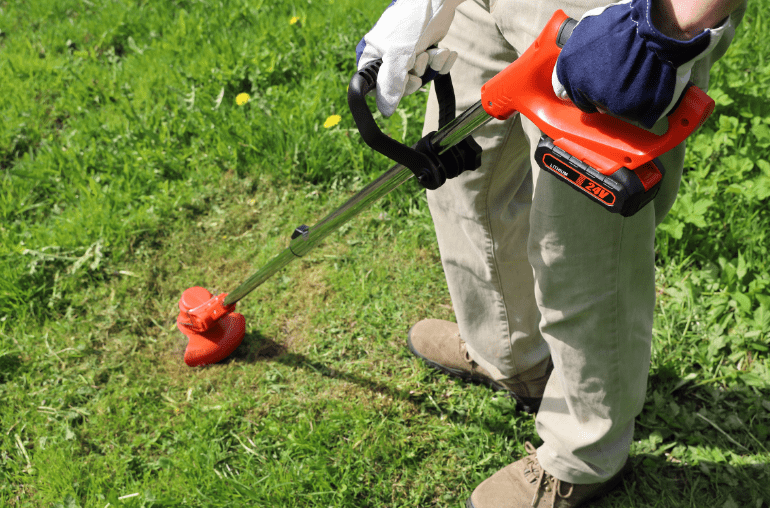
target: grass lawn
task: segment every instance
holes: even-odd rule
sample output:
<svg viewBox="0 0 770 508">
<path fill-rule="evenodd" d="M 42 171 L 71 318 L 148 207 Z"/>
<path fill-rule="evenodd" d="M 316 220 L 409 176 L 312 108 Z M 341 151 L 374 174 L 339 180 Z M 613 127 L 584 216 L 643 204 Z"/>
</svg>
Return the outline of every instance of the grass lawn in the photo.
<svg viewBox="0 0 770 508">
<path fill-rule="evenodd" d="M 346 109 L 346 85 L 354 70 L 353 48 L 384 7 L 361 0 L 266 1 L 262 0 L 0 0 L 0 361 L 0 507 L 460 506 L 479 482 L 524 454 L 524 441 L 539 443 L 532 417 L 517 411 L 512 400 L 479 386 L 462 384 L 433 373 L 407 353 L 404 334 L 422 317 L 453 318 L 424 192 L 411 182 L 387 196 L 316 249 L 276 275 L 238 304 L 248 326 L 243 344 L 224 363 L 191 369 L 182 360 L 186 339 L 176 328 L 177 303 L 184 288 L 199 284 L 216 293 L 231 290 L 286 246 L 295 226 L 316 222 L 393 164 L 364 146 Z M 770 508 L 770 253 L 770 68 L 764 36 L 770 28 L 770 2 L 753 1 L 731 49 L 713 70 L 711 93 L 718 105 L 713 117 L 691 138 L 679 200 L 657 234 L 658 294 L 651 382 L 631 452 L 635 474 L 596 507 Z M 383 126 L 392 137 L 413 142 L 419 138 L 425 93 L 411 95 Z M 323 126 L 331 115 L 342 116 L 337 126 Z M 235 104 L 240 93 L 249 93 L 249 103 Z"/>
</svg>

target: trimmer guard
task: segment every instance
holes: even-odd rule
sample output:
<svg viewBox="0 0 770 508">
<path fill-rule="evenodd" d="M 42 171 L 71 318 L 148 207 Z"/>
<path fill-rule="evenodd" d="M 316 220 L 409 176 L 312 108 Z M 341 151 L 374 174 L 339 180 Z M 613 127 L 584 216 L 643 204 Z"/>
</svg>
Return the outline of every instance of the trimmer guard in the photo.
<svg viewBox="0 0 770 508">
<path fill-rule="evenodd" d="M 188 366 L 200 366 L 219 362 L 231 354 L 241 343 L 245 334 L 245 319 L 243 315 L 232 311 L 236 305 L 227 306 L 227 310 L 208 322 L 205 330 L 196 330 L 191 321 L 191 313 L 200 308 L 212 307 L 206 303 L 217 300 L 207 289 L 195 286 L 185 290 L 179 302 L 180 312 L 177 319 L 177 326 L 182 333 L 188 337 L 188 344 L 185 351 L 184 360 Z M 218 309 L 219 305 L 212 305 Z"/>
</svg>

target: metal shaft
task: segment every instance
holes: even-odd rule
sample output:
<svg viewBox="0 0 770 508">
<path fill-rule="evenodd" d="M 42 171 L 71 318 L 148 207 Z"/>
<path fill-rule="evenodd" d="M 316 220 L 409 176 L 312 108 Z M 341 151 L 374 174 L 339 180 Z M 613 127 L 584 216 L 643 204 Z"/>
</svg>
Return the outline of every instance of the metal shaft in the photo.
<svg viewBox="0 0 770 508">
<path fill-rule="evenodd" d="M 413 177 L 413 173 L 403 165 L 396 164 L 350 199 L 342 206 L 292 240 L 288 247 L 262 267 L 227 296 L 223 303 L 228 306 L 237 302 L 295 259 L 301 257 L 321 242 L 328 236 L 379 199 Z M 438 131 L 429 140 L 442 153 L 469 136 L 472 132 L 492 119 L 478 102 L 454 120 Z"/>
</svg>

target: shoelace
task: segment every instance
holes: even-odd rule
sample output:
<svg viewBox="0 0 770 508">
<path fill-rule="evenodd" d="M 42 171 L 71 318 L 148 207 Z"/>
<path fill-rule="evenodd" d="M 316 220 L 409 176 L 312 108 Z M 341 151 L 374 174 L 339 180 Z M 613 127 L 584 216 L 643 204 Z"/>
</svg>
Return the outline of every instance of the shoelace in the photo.
<svg viewBox="0 0 770 508">
<path fill-rule="evenodd" d="M 552 481 L 555 485 L 554 501 L 557 495 L 565 499 L 571 497 L 573 490 L 573 485 L 569 484 L 569 489 L 565 494 L 561 493 L 562 482 L 546 472 L 539 463 L 536 454 L 536 448 L 529 442 L 525 442 L 525 450 L 529 453 L 527 465 L 524 471 L 525 479 L 530 483 L 535 484 L 536 488 L 531 504 L 531 508 L 536 508 L 543 491 L 549 492 L 548 485 Z M 533 476 L 537 474 L 537 478 L 530 479 L 526 476 Z"/>
</svg>

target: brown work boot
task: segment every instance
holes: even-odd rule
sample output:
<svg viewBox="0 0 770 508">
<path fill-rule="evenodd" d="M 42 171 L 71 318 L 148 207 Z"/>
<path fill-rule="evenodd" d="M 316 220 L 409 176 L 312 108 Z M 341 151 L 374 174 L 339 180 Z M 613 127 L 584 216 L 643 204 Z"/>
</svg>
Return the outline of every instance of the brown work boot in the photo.
<svg viewBox="0 0 770 508">
<path fill-rule="evenodd" d="M 493 379 L 489 372 L 480 366 L 470 357 L 465 343 L 460 337 L 458 324 L 452 322 L 435 319 L 426 319 L 415 324 L 409 331 L 407 343 L 410 350 L 413 354 L 423 360 L 426 364 L 447 374 L 465 380 L 484 384 L 496 390 L 506 391 L 515 398 L 519 407 L 526 412 L 533 413 L 538 410 L 548 377 L 553 367 L 550 362 L 545 375 L 533 381 L 517 382 L 500 381 Z"/>
<path fill-rule="evenodd" d="M 474 491 L 466 503 L 466 508 L 576 508 L 588 501 L 606 494 L 616 486 L 630 467 L 628 461 L 621 471 L 603 483 L 591 484 L 574 484 L 556 479 L 542 468 L 536 456 L 536 450 L 532 444 L 528 442 L 524 445 L 529 455 L 505 467 L 480 484 Z"/>
</svg>

